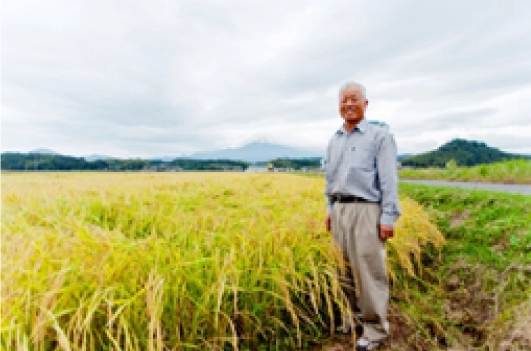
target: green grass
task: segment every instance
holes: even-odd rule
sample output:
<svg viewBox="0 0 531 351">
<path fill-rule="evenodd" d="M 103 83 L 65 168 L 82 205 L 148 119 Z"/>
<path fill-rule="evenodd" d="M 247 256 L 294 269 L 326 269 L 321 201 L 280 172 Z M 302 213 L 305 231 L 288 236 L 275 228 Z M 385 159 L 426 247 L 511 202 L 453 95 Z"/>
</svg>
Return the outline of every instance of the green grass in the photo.
<svg viewBox="0 0 531 351">
<path fill-rule="evenodd" d="M 447 239 L 447 243 L 441 252 L 437 261 L 427 265 L 431 267 L 430 276 L 413 288 L 408 299 L 398 299 L 397 304 L 416 324 L 419 333 L 438 341 L 439 345 L 457 344 L 468 349 L 475 347 L 482 349 L 499 350 L 508 329 L 531 311 L 528 307 L 523 310 L 519 306 L 530 306 L 531 300 L 531 197 L 527 196 L 439 187 L 431 187 L 408 184 L 401 184 L 400 189 L 402 194 L 409 196 L 422 204 L 433 217 L 437 218 L 437 224 Z M 516 342 L 512 349 L 520 349 Z"/>
<path fill-rule="evenodd" d="M 404 179 L 424 179 L 437 180 L 460 181 L 494 182 L 501 183 L 508 183 L 531 184 L 531 160 L 512 160 L 486 165 L 480 165 L 472 167 L 458 167 L 450 165 L 443 169 L 439 168 L 417 169 L 400 169 L 399 176 Z"/>
</svg>

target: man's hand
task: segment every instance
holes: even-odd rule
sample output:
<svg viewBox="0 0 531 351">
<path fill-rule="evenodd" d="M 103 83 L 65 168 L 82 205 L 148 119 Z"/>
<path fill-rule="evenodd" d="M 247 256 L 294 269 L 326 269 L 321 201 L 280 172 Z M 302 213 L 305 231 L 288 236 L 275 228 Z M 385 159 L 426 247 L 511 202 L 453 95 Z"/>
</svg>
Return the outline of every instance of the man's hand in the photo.
<svg viewBox="0 0 531 351">
<path fill-rule="evenodd" d="M 326 224 L 326 229 L 329 233 L 331 230 L 331 215 L 329 215 L 331 214 L 327 215 L 326 221 L 325 226 Z"/>
<path fill-rule="evenodd" d="M 394 236 L 394 228 L 390 226 L 381 224 L 379 225 L 380 239 L 381 241 L 386 242 L 386 240 Z"/>
</svg>

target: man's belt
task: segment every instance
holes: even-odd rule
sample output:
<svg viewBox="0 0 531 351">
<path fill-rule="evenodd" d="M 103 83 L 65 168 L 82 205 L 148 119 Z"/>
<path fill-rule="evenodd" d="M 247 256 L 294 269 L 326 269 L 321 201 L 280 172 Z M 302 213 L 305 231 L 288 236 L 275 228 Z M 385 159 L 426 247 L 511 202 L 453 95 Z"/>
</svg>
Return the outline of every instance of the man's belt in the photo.
<svg viewBox="0 0 531 351">
<path fill-rule="evenodd" d="M 364 203 L 372 203 L 375 201 L 371 201 L 364 198 L 352 195 L 331 195 L 330 197 L 332 204 L 336 202 L 343 203 L 355 203 L 359 202 Z"/>
</svg>

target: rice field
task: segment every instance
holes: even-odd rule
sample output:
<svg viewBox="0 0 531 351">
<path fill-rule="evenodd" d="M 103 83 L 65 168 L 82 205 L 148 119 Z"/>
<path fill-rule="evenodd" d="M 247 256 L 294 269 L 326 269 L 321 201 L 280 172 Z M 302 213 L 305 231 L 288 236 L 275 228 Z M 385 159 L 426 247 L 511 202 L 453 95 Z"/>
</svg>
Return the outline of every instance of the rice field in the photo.
<svg viewBox="0 0 531 351">
<path fill-rule="evenodd" d="M 346 310 L 335 273 L 343 264 L 338 251 L 324 227 L 325 209 L 322 178 L 309 178 L 287 174 L 206 173 L 43 173 L 37 174 L 4 173 L 2 177 L 2 227 L 1 348 L 7 350 L 244 350 L 308 348 L 313 341 L 332 333 Z M 421 254 L 426 246 L 442 247 L 444 238 L 417 203 L 404 197 L 401 202 L 404 215 L 397 224 L 396 237 L 387 244 L 390 277 L 394 282 L 393 289 L 403 289 L 407 278 L 422 275 Z"/>
</svg>

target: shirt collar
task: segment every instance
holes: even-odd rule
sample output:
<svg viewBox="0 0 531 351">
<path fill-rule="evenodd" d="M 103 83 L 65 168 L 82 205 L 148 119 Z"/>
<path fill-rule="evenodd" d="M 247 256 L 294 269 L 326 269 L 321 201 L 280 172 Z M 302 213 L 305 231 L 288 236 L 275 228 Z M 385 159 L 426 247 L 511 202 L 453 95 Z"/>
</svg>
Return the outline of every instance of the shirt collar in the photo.
<svg viewBox="0 0 531 351">
<path fill-rule="evenodd" d="M 353 130 L 357 130 L 364 134 L 367 129 L 368 125 L 368 122 L 365 117 L 364 117 Z M 339 134 L 347 134 L 344 124 L 343 123 L 336 133 Z"/>
</svg>

